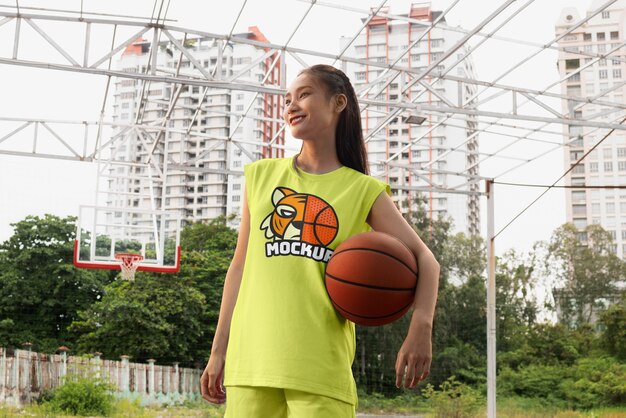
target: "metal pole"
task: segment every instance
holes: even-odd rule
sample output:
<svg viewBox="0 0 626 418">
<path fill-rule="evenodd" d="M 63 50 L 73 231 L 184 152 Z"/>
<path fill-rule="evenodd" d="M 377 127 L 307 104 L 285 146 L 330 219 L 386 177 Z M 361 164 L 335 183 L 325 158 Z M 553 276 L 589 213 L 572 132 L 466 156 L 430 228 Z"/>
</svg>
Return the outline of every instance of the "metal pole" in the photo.
<svg viewBox="0 0 626 418">
<path fill-rule="evenodd" d="M 495 274 L 495 249 L 494 245 L 495 239 L 494 235 L 495 231 L 494 226 L 494 186 L 493 179 L 486 180 L 487 206 L 487 215 L 488 261 L 487 272 L 488 272 L 487 295 L 487 405 L 488 418 L 496 418 L 496 297 Z"/>
</svg>

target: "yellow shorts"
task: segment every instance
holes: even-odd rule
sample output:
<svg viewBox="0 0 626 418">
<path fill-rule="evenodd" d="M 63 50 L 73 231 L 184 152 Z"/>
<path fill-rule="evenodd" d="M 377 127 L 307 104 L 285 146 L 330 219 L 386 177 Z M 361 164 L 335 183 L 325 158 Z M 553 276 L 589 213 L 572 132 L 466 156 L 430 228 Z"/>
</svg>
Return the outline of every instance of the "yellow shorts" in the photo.
<svg viewBox="0 0 626 418">
<path fill-rule="evenodd" d="M 318 418 L 322 417 L 345 418 L 356 418 L 355 406 L 337 399 L 302 391 L 267 387 L 237 386 L 227 386 L 226 391 L 227 398 L 225 418 Z"/>
</svg>

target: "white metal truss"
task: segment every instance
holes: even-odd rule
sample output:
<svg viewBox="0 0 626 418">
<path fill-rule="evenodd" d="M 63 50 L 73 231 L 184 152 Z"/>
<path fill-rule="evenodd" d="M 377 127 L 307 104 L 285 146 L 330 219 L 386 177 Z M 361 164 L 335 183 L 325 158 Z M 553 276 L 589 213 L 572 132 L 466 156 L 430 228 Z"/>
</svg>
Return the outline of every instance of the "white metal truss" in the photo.
<svg viewBox="0 0 626 418">
<path fill-rule="evenodd" d="M 105 77 L 109 80 L 135 79 L 142 83 L 142 94 L 134 124 L 127 126 L 106 119 L 106 101 L 98 121 L 49 121 L 24 118 L 0 119 L 0 154 L 23 155 L 84 161 L 96 161 L 103 145 L 111 142 L 101 136 L 105 127 L 122 127 L 125 133 L 139 134 L 139 139 L 149 134 L 144 129 L 157 133 L 150 150 L 150 156 L 159 145 L 172 111 L 186 106 L 177 102 L 178 94 L 172 95 L 165 115 L 156 127 L 153 123 L 143 125 L 143 112 L 149 99 L 144 94 L 151 82 L 161 82 L 180 87 L 186 85 L 202 87 L 205 95 L 211 89 L 237 90 L 255 92 L 254 98 L 238 117 L 237 127 L 245 118 L 263 118 L 249 113 L 258 94 L 283 95 L 286 86 L 284 78 L 278 86 L 267 83 L 267 76 L 280 59 L 283 66 L 287 55 L 303 65 L 315 59 L 331 59 L 342 66 L 348 63 L 365 65 L 383 70 L 382 74 L 359 92 L 362 111 L 374 107 L 388 109 L 388 116 L 368 134 L 366 141 L 374 137 L 399 115 L 409 112 L 430 115 L 438 121 L 436 126 L 450 126 L 456 116 L 473 116 L 478 122 L 476 132 L 499 133 L 492 129 L 497 126 L 516 126 L 520 134 L 500 133 L 518 138 L 479 160 L 477 164 L 491 158 L 511 158 L 501 153 L 515 143 L 532 140 L 531 133 L 544 134 L 547 127 L 562 125 L 624 130 L 624 125 L 595 119 L 578 120 L 573 118 L 573 113 L 585 105 L 593 104 L 612 108 L 617 112 L 626 109 L 626 105 L 602 99 L 604 93 L 592 98 L 570 97 L 547 90 L 566 80 L 560 80 L 540 90 L 504 84 L 499 82 L 520 64 L 547 49 L 559 50 L 558 41 L 617 1 L 610 0 L 571 26 L 570 30 L 541 45 L 500 36 L 496 33 L 535 1 L 530 0 L 515 9 L 494 29 L 484 32 L 485 26 L 513 6 L 514 0 L 505 1 L 471 30 L 445 25 L 443 18 L 460 0 L 454 2 L 432 22 L 388 13 L 385 0 L 369 11 L 334 3 L 300 0 L 310 4 L 283 45 L 233 36 L 236 24 L 247 2 L 243 3 L 228 35 L 171 26 L 166 18 L 146 19 L 92 14 L 75 16 L 76 12 L 41 9 L 0 10 L 0 26 L 13 24 L 12 37 L 0 41 L 13 46 L 11 56 L 0 56 L 0 64 L 91 74 Z M 347 50 L 371 20 L 376 16 L 423 26 L 424 31 L 412 44 L 418 43 L 433 27 L 462 33 L 463 37 L 423 70 L 399 65 L 402 55 L 389 64 L 349 56 Z M 289 44 L 314 6 L 347 10 L 364 15 L 364 22 L 345 48 L 336 55 L 322 51 L 306 50 Z M 536 46 L 537 50 L 491 81 L 450 75 L 452 68 L 489 40 L 494 39 L 529 46 Z M 237 74 L 222 77 L 220 60 L 211 68 L 204 68 L 185 46 L 186 41 L 211 38 L 224 49 L 228 43 L 251 45 L 261 51 L 248 66 Z M 111 60 L 143 36 L 150 39 L 150 64 L 143 73 L 130 73 L 111 68 Z M 25 25 L 39 35 L 51 49 L 63 58 L 59 61 L 21 59 L 19 50 L 24 47 L 20 37 Z M 84 49 L 81 56 L 73 56 L 62 42 L 55 40 L 55 34 L 44 28 L 46 22 L 57 22 L 82 27 Z M 478 92 L 464 103 L 452 103 L 431 86 L 439 79 L 479 87 Z M 421 92 L 411 99 L 388 101 L 381 93 L 393 80 L 403 79 L 403 93 L 413 86 L 419 86 Z M 275 58 L 264 79 L 257 83 L 241 80 L 241 75 L 261 61 L 271 57 Z M 50 125 L 54 122 L 68 122 L 84 125 L 84 135 L 80 140 L 73 138 L 65 139 Z M 109 49 L 97 49 L 91 39 L 92 25 L 109 26 L 113 35 Z M 620 61 L 626 59 L 615 53 L 625 45 L 621 44 L 603 54 L 584 51 L 576 52 L 592 60 L 567 76 L 572 77 L 599 60 L 609 57 Z M 157 62 L 156 50 L 165 42 L 178 55 L 178 66 L 168 69 Z M 506 94 L 511 96 L 511 112 L 483 111 L 482 106 Z M 17 147 L 7 148 L 11 138 L 28 128 L 34 129 L 30 149 Z M 544 102 L 548 98 L 558 98 L 577 103 L 569 114 L 563 114 Z M 53 152 L 45 152 L 36 144 L 42 141 L 41 127 L 46 135 L 64 147 Z M 479 44 L 461 53 L 445 71 L 436 71 L 440 63 L 447 61 L 474 37 Z M 185 162 L 169 161 L 179 170 L 196 167 L 210 149 Z M 434 94 L 444 105 L 430 105 L 418 101 L 424 93 Z M 529 103 L 544 111 L 544 115 L 520 113 L 520 109 Z M 284 147 L 275 143 L 285 126 L 268 142 L 250 141 L 261 146 Z M 450 149 L 418 169 L 428 169 L 455 149 Z M 206 137 L 190 126 L 184 134 L 191 137 Z M 385 173 L 390 163 L 406 148 L 390 156 L 379 175 Z M 200 102 L 194 109 L 194 121 L 200 111 L 210 112 Z M 210 138 L 238 145 L 231 135 L 224 138 Z M 191 69 L 181 69 L 180 64 L 184 58 L 191 63 Z M 132 33 L 119 39 L 114 35 L 119 32 Z M 462 184 L 453 188 L 445 187 L 439 188 L 458 191 Z M 521 163 L 534 160 L 537 156 L 530 159 L 520 158 Z M 420 143 L 419 139 L 411 142 L 409 147 Z M 543 124 L 530 127 L 526 122 Z M 488 91 L 491 95 L 478 101 Z M 525 101 L 518 104 L 518 97 L 523 97 Z M 479 181 L 468 177 L 468 183 Z M 20 121 L 21 125 L 15 126 L 10 123 Z M 384 84 L 372 90 L 382 80 Z M 458 176 L 468 175 L 459 171 Z"/>
<path fill-rule="evenodd" d="M 278 86 L 267 83 L 267 77 L 280 58 L 283 66 L 288 55 L 304 66 L 313 60 L 330 59 L 342 66 L 348 63 L 366 65 L 384 70 L 381 75 L 359 91 L 362 110 L 385 107 L 389 115 L 367 135 L 367 142 L 398 116 L 407 112 L 431 115 L 437 122 L 437 126 L 450 126 L 455 117 L 473 116 L 477 121 L 477 132 L 496 133 L 494 126 L 516 126 L 519 134 L 501 134 L 516 136 L 515 142 L 505 144 L 497 151 L 478 160 L 477 165 L 489 158 L 511 158 L 501 153 L 515 143 L 531 140 L 531 133 L 544 134 L 547 127 L 562 125 L 624 130 L 622 124 L 593 119 L 577 120 L 572 117 L 575 110 L 589 104 L 611 107 L 616 112 L 626 109 L 626 105 L 601 99 L 605 93 L 592 98 L 570 97 L 547 90 L 565 80 L 559 80 L 541 90 L 503 84 L 499 81 L 516 69 L 518 62 L 492 81 L 449 75 L 451 69 L 490 39 L 535 46 L 537 50 L 523 60 L 531 59 L 546 49 L 559 49 L 558 41 L 615 2 L 610 0 L 572 26 L 570 30 L 542 45 L 498 36 L 497 32 L 535 1 L 530 0 L 515 9 L 494 29 L 484 32 L 485 26 L 513 6 L 514 0 L 505 1 L 471 30 L 446 26 L 443 18 L 460 0 L 454 2 L 431 23 L 404 16 L 388 14 L 385 0 L 370 10 L 351 8 L 339 4 L 301 0 L 309 4 L 284 45 L 233 36 L 236 24 L 247 2 L 243 3 L 230 32 L 226 35 L 172 26 L 167 19 L 132 19 L 91 14 L 76 16 L 69 11 L 60 15 L 49 10 L 0 10 L 0 26 L 13 24 L 12 39 L 0 39 L 2 43 L 13 45 L 11 56 L 0 56 L 0 64 L 83 73 L 108 77 L 107 91 L 111 80 L 134 79 L 142 83 L 142 92 L 134 124 L 127 126 L 106 119 L 106 101 L 98 121 L 71 121 L 83 125 L 85 131 L 80 144 L 77 138 L 64 139 L 50 124 L 55 121 L 33 120 L 26 118 L 0 119 L 0 154 L 23 155 L 96 162 L 102 144 L 111 144 L 101 134 L 105 127 L 121 127 L 125 133 L 148 135 L 146 129 L 157 133 L 150 150 L 151 156 L 159 145 L 172 111 L 186 106 L 177 103 L 180 87 L 187 85 L 203 87 L 204 96 L 212 89 L 249 91 L 257 94 L 238 117 L 237 127 L 245 118 L 263 118 L 249 113 L 258 94 L 283 95 L 286 86 L 284 78 Z M 462 33 L 463 37 L 423 70 L 399 65 L 402 55 L 389 64 L 349 56 L 347 50 L 371 20 L 377 16 L 423 26 L 424 31 L 412 44 L 418 43 L 433 27 Z M 364 15 L 364 23 L 345 48 L 336 55 L 322 51 L 306 50 L 289 44 L 314 6 L 347 10 Z M 248 66 L 237 74 L 222 77 L 220 60 L 211 68 L 204 68 L 185 46 L 187 40 L 212 39 L 224 49 L 228 43 L 250 45 L 261 51 Z M 111 60 L 143 36 L 151 40 L 149 64 L 144 73 L 130 73 L 111 68 Z M 162 82 L 178 87 L 177 93 L 172 95 L 165 115 L 156 127 L 154 122 L 144 125 L 142 111 L 149 101 L 146 91 L 151 82 Z M 19 40 L 25 24 L 44 40 L 49 47 L 63 58 L 59 61 L 21 59 L 20 49 L 26 47 Z M 84 49 L 81 56 L 73 56 L 62 42 L 55 40 L 55 34 L 43 28 L 46 22 L 57 22 L 82 27 Z M 431 86 L 439 79 L 479 87 L 477 93 L 465 102 L 452 103 Z M 403 93 L 418 85 L 421 91 L 411 99 L 388 101 L 381 93 L 392 81 L 402 79 Z M 241 80 L 240 76 L 255 65 L 271 56 L 275 57 L 264 79 L 257 83 Z M 92 25 L 109 26 L 113 34 L 109 49 L 97 49 L 91 39 Z M 593 59 L 567 76 L 572 77 L 599 60 L 610 57 L 620 61 L 626 58 L 614 54 L 624 45 L 620 44 L 604 54 L 578 51 L 579 55 Z M 157 62 L 156 51 L 165 41 L 176 55 L 179 63 L 175 68 L 167 68 Z M 11 143 L 10 138 L 31 127 L 34 131 L 31 149 L 15 147 L 8 149 L 2 145 Z M 511 112 L 494 112 L 481 109 L 486 103 L 508 94 L 511 98 Z M 54 152 L 44 152 L 36 144 L 41 136 L 40 128 L 64 147 Z M 544 102 L 548 98 L 558 98 L 577 103 L 569 114 L 563 114 Z M 187 161 L 169 161 L 177 170 L 190 169 L 197 166 L 210 149 Z M 445 71 L 437 71 L 438 65 L 448 60 L 473 38 L 478 39 L 478 44 L 469 50 L 464 50 Z M 418 101 L 424 93 L 434 94 L 444 105 L 430 105 Z M 432 165 L 458 149 L 450 149 L 417 169 L 432 170 Z M 406 149 L 420 143 L 419 138 L 389 158 L 379 175 L 386 173 L 390 163 Z M 519 110 L 529 102 L 544 111 L 543 115 L 523 113 Z M 268 142 L 250 141 L 261 146 L 285 147 L 275 143 L 285 126 Z M 191 137 L 206 137 L 200 132 L 194 132 L 192 123 L 184 134 Z M 201 111 L 210 112 L 201 102 L 195 108 L 194 121 Z M 210 138 L 238 145 L 231 135 L 224 138 Z M 181 69 L 180 64 L 184 58 L 191 63 L 191 69 Z M 116 40 L 118 31 L 132 34 Z M 458 191 L 462 185 L 438 188 Z M 529 159 L 520 158 L 520 165 L 537 157 Z M 479 180 L 468 177 L 468 184 Z M 478 101 L 488 91 L 491 95 Z M 518 97 L 523 97 L 525 101 L 518 104 Z M 10 123 L 20 121 L 21 125 L 15 126 Z M 543 123 L 531 127 L 527 123 Z M 468 176 L 463 171 L 458 176 Z M 239 149 L 248 154 L 245 147 Z"/>
</svg>

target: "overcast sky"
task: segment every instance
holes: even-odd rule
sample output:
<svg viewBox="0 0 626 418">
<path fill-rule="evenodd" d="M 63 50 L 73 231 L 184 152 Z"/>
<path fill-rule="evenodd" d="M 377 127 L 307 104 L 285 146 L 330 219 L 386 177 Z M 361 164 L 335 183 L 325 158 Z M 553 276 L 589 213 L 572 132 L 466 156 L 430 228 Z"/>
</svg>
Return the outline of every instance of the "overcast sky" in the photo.
<svg viewBox="0 0 626 418">
<path fill-rule="evenodd" d="M 77 214 L 79 205 L 95 203 L 96 170 L 94 164 L 36 158 L 29 158 L 0 155 L 0 242 L 6 239 L 13 233 L 10 224 L 30 215 L 50 213 L 62 216 Z M 94 121 L 98 119 L 106 81 L 102 76 L 34 69 L 0 64 L 0 117 L 32 118 Z M 497 238 L 496 249 L 499 254 L 510 248 L 526 252 L 536 240 L 546 240 L 553 229 L 565 222 L 565 203 L 563 190 L 552 190 Z M 339 36 L 352 36 L 360 29 L 362 15 L 354 12 L 341 12 L 321 6 L 315 6 L 289 45 L 334 53 L 339 51 Z M 272 1 L 249 0 L 235 30 L 243 32 L 250 26 L 258 26 L 271 42 L 282 44 L 287 40 L 308 7 L 307 3 L 295 0 Z M 591 4 L 591 0 L 536 0 L 502 29 L 499 35 L 544 44 L 554 39 L 554 25 L 563 7 L 575 6 L 583 17 Z M 172 25 L 223 34 L 227 34 L 241 5 L 242 0 L 197 2 L 172 0 L 168 13 Z M 522 58 L 531 54 L 537 48 L 490 40 L 472 54 L 478 78 L 487 81 L 493 80 Z M 542 53 L 502 80 L 503 83 L 541 90 L 558 79 L 556 50 Z M 549 184 L 563 173 L 563 157 L 560 149 L 503 177 L 503 181 Z M 497 186 L 495 197 L 495 222 L 497 231 L 540 193 L 542 189 L 532 189 Z M 447 24 L 472 29 L 501 5 L 502 1 L 479 1 L 461 0 L 447 15 Z M 153 1 L 114 1 L 100 2 L 84 0 L 83 10 L 117 14 L 150 17 L 153 7 Z M 81 56 L 82 33 L 74 32 L 65 25 L 59 24 L 48 27 L 56 42 L 67 42 L 77 58 Z M 43 41 L 35 39 L 28 27 L 24 32 L 19 58 L 42 60 L 37 48 L 46 47 Z M 21 7 L 30 6 L 80 10 L 80 1 L 19 1 Z M 12 23 L 0 27 L 0 58 L 10 58 L 12 50 Z M 512 165 L 511 161 L 492 159 L 481 165 L 481 175 L 496 176 Z M 525 143 L 507 150 L 506 155 L 533 156 L 546 149 L 537 143 Z M 491 152 L 508 143 L 500 136 L 480 134 L 480 151 Z M 408 13 L 410 1 L 390 0 L 391 13 Z M 485 32 L 494 28 L 507 16 L 527 2 L 515 2 L 509 10 L 485 28 Z M 511 102 L 501 101 L 489 105 L 504 113 L 511 110 Z M 431 3 L 434 10 L 446 10 L 453 1 L 436 0 Z M 353 0 L 342 0 L 337 3 L 362 9 L 368 2 Z M 0 139 L 16 126 L 0 122 Z M 486 212 L 483 199 L 482 226 L 485 232 Z M 547 102 L 558 110 L 561 106 L 558 101 Z M 561 141 L 559 137 L 553 135 L 544 138 L 553 141 Z M 288 82 L 298 70 L 288 70 Z M 80 138 L 80 131 L 69 134 Z M 106 111 L 110 120 L 111 110 L 109 106 Z M 551 130 L 559 131 L 560 127 L 554 125 Z M 474 46 L 479 38 L 469 41 Z M 72 45 L 72 38 L 81 40 Z M 373 1 L 368 5 L 377 6 L 378 2 Z M 528 113 L 538 112 L 529 107 Z"/>
</svg>

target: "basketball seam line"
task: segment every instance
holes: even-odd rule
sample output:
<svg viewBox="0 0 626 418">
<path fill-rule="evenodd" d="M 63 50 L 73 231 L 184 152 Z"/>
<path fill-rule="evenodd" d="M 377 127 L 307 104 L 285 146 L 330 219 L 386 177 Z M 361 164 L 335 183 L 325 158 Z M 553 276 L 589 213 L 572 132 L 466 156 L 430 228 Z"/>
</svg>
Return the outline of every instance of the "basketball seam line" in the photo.
<svg viewBox="0 0 626 418">
<path fill-rule="evenodd" d="M 412 273 L 417 276 L 417 272 L 413 271 L 410 266 L 407 265 L 404 261 L 393 255 L 386 252 L 365 247 L 353 247 L 355 248 L 350 248 L 342 250 L 333 253 L 333 257 L 344 252 L 356 250 L 362 250 L 380 253 L 390 257 L 396 260 L 402 264 L 404 266 Z"/>
<path fill-rule="evenodd" d="M 371 285 L 351 282 L 346 280 L 341 279 L 330 274 L 328 273 L 324 273 L 331 278 L 340 282 L 357 286 L 369 288 L 382 290 L 397 291 L 403 292 L 410 291 L 415 291 L 415 287 L 405 288 L 392 288 L 381 286 Z"/>
<path fill-rule="evenodd" d="M 359 315 L 351 312 L 339 306 L 335 301 L 329 294 L 329 297 L 334 304 L 338 306 L 342 310 L 347 313 L 353 316 L 366 319 L 381 319 L 389 317 L 397 314 L 407 308 L 410 307 L 413 302 L 413 301 L 404 306 L 400 309 L 392 313 L 386 315 L 380 316 L 369 316 Z"/>
</svg>

